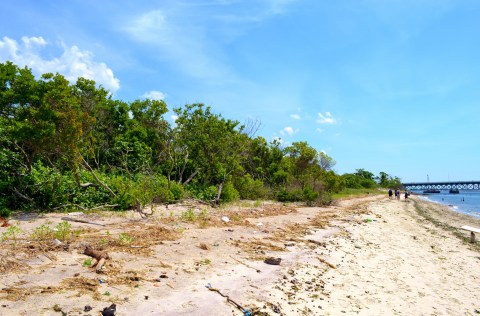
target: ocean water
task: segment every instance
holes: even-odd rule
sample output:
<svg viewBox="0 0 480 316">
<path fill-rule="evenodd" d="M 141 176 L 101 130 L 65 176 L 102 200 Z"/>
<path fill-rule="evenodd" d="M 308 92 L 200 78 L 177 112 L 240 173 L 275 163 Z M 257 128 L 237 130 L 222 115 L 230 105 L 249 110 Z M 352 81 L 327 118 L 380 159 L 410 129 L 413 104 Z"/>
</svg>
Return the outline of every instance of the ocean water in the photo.
<svg viewBox="0 0 480 316">
<path fill-rule="evenodd" d="M 480 190 L 460 190 L 459 194 L 450 194 L 448 190 L 442 190 L 441 193 L 431 194 L 425 195 L 421 197 L 424 199 L 449 206 L 454 210 L 458 212 L 466 214 L 480 218 Z M 422 193 L 421 191 L 416 193 Z"/>
</svg>

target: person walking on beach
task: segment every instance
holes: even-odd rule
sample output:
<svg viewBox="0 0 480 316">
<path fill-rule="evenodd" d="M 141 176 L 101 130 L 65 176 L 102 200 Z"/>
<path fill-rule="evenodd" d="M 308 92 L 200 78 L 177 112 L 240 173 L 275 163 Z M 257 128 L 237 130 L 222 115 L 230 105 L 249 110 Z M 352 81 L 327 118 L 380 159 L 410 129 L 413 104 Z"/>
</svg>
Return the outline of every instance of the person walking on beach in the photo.
<svg viewBox="0 0 480 316">
<path fill-rule="evenodd" d="M 389 199 L 392 199 L 393 192 L 392 189 L 389 189 L 388 193 L 389 197 Z"/>
<path fill-rule="evenodd" d="M 395 195 L 397 200 L 400 200 L 400 191 L 398 188 L 395 193 L 397 193 Z"/>
<path fill-rule="evenodd" d="M 407 190 L 405 190 L 404 197 L 406 202 L 408 199 L 409 194 Z"/>
</svg>

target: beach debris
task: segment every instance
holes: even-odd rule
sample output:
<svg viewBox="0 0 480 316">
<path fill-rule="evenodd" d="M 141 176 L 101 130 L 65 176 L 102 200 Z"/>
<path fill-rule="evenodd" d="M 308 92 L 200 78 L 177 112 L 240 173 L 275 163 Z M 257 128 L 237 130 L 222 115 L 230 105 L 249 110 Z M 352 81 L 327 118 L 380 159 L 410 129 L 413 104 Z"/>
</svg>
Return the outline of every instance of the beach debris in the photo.
<svg viewBox="0 0 480 316">
<path fill-rule="evenodd" d="M 116 313 L 116 304 L 112 304 L 108 307 L 105 307 L 101 313 L 102 313 L 102 316 L 114 316 Z"/>
<path fill-rule="evenodd" d="M 264 260 L 264 261 L 266 264 L 275 265 L 280 265 L 282 259 L 281 258 L 269 257 Z"/>
<path fill-rule="evenodd" d="M 199 248 L 203 250 L 210 250 L 210 246 L 208 246 L 208 245 L 204 243 L 200 243 Z"/>
<path fill-rule="evenodd" d="M 238 303 L 236 302 L 227 295 L 224 294 L 217 289 L 212 287 L 210 283 L 208 283 L 205 287 L 211 291 L 212 291 L 216 292 L 223 297 L 225 297 L 229 303 L 230 303 L 236 307 L 244 313 L 244 316 L 251 316 L 253 315 L 251 310 L 248 310 L 246 309 Z"/>
<path fill-rule="evenodd" d="M 84 312 L 88 312 L 92 310 L 93 309 L 90 305 L 86 305 L 84 308 Z"/>
<path fill-rule="evenodd" d="M 92 257 L 97 260 L 96 269 L 96 273 L 100 272 L 107 259 L 109 259 L 110 258 L 107 252 L 98 251 L 93 249 L 91 246 L 87 245 L 83 253 L 84 254 L 88 256 Z"/>
<path fill-rule="evenodd" d="M 261 270 L 255 268 L 237 259 L 230 255 L 230 259 L 231 258 L 235 261 L 249 268 L 256 270 L 257 273 L 261 273 Z"/>
<path fill-rule="evenodd" d="M 326 264 L 330 267 L 334 269 L 338 268 L 335 265 L 320 257 L 317 257 L 317 259 L 321 262 Z"/>
<path fill-rule="evenodd" d="M 366 223 L 369 223 L 375 221 L 375 220 L 368 218 L 364 219 L 365 224 Z"/>
<path fill-rule="evenodd" d="M 308 239 L 308 242 L 313 243 L 320 246 L 325 247 L 326 247 L 326 243 L 324 242 L 319 241 L 311 239 Z"/>
<path fill-rule="evenodd" d="M 221 218 L 222 222 L 227 223 L 230 221 L 229 217 L 225 216 L 222 216 Z"/>
<path fill-rule="evenodd" d="M 106 225 L 98 223 L 85 220 L 77 218 L 67 217 L 64 217 L 60 218 L 64 221 L 67 221 L 83 223 L 94 225 L 102 226 L 106 226 Z"/>
<path fill-rule="evenodd" d="M 8 227 L 11 225 L 8 223 L 8 219 L 1 217 L 0 218 L 0 227 Z"/>
</svg>

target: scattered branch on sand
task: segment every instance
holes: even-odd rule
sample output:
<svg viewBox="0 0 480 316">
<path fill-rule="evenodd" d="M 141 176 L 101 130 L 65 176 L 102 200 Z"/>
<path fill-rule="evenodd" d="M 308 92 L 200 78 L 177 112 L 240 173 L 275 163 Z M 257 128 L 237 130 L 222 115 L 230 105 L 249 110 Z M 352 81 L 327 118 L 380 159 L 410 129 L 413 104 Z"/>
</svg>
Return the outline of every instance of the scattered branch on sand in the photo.
<svg viewBox="0 0 480 316">
<path fill-rule="evenodd" d="M 94 249 L 87 245 L 83 253 L 84 254 L 91 257 L 96 259 L 97 260 L 96 269 L 96 273 L 100 272 L 106 260 L 110 258 L 107 252 L 98 251 Z"/>
<path fill-rule="evenodd" d="M 330 267 L 334 269 L 338 268 L 333 264 L 320 257 L 317 257 L 317 259 L 321 262 L 326 264 Z"/>
<path fill-rule="evenodd" d="M 89 224 L 102 226 L 106 226 L 106 225 L 98 223 L 85 220 L 81 219 L 74 218 L 70 217 L 62 217 L 61 219 L 65 221 L 69 221 L 83 223 Z"/>
<path fill-rule="evenodd" d="M 230 259 L 231 258 L 235 261 L 249 268 L 256 270 L 256 272 L 260 273 L 261 272 L 260 270 L 253 267 L 237 259 L 230 255 Z"/>
<path fill-rule="evenodd" d="M 326 243 L 324 242 L 317 241 L 312 239 L 308 239 L 308 242 L 313 243 L 320 246 L 325 247 L 326 247 Z"/>
</svg>

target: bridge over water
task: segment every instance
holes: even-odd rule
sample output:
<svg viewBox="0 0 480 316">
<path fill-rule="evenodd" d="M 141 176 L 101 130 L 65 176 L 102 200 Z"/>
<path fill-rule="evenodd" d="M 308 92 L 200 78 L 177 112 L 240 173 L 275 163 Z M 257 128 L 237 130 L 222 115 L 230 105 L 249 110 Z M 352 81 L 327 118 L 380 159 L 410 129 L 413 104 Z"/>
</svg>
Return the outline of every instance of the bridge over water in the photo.
<svg viewBox="0 0 480 316">
<path fill-rule="evenodd" d="M 426 190 L 430 189 L 443 190 L 455 189 L 464 190 L 480 190 L 480 181 L 455 181 L 453 182 L 429 182 L 407 183 L 403 183 L 404 188 L 408 190 Z"/>
</svg>

